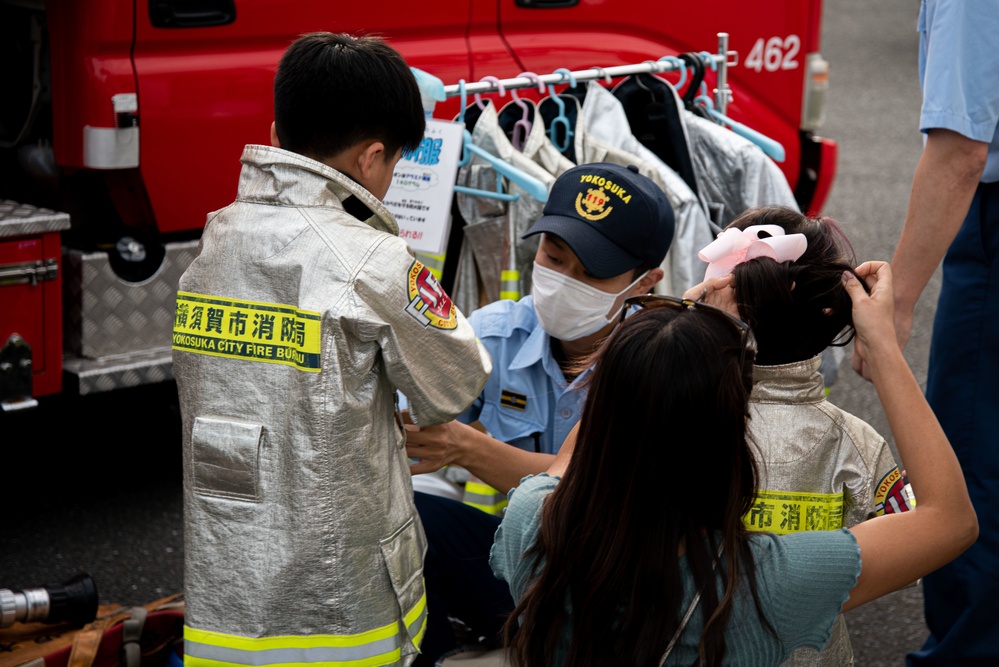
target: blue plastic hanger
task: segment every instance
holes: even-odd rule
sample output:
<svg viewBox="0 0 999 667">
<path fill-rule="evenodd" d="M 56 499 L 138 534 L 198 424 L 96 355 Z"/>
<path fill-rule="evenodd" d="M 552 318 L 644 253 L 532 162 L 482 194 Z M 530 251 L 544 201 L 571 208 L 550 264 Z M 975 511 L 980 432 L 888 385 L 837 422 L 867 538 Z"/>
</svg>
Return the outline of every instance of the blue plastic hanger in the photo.
<svg viewBox="0 0 999 667">
<path fill-rule="evenodd" d="M 502 178 L 506 177 L 518 185 L 531 196 L 541 202 L 547 201 L 548 189 L 543 182 L 500 158 L 486 151 L 473 143 L 471 133 L 465 128 L 463 136 L 462 155 L 458 166 L 467 166 L 471 161 L 473 155 L 477 155 L 491 165 L 496 173 L 497 185 L 494 191 L 484 190 L 455 185 L 454 191 L 468 195 L 496 199 L 504 201 L 512 201 L 519 198 L 519 193 L 504 193 Z M 466 103 L 465 83 L 462 79 L 459 83 L 462 107 L 458 117 L 459 121 L 464 122 Z M 500 80 L 492 76 L 486 76 L 479 80 L 494 83 L 501 97 L 505 94 L 505 89 Z M 474 93 L 475 103 L 482 109 L 486 109 L 486 101 L 482 100 L 480 93 Z"/>
<path fill-rule="evenodd" d="M 498 157 L 493 155 L 473 143 L 471 133 L 465 129 L 463 147 L 463 160 L 459 164 L 468 164 L 473 154 L 488 162 L 497 174 L 497 186 L 495 191 L 482 190 L 463 186 L 455 186 L 455 191 L 465 194 L 508 201 L 519 199 L 519 193 L 504 193 L 502 183 L 502 177 L 508 178 L 535 199 L 541 202 L 546 202 L 548 197 L 548 190 L 546 185 L 541 181 Z"/>
<path fill-rule="evenodd" d="M 730 118 L 716 110 L 713 102 L 707 94 L 706 85 L 701 83 L 701 93 L 694 98 L 694 102 L 699 104 L 717 121 L 729 127 L 732 131 L 759 146 L 763 152 L 777 162 L 783 162 L 785 158 L 785 149 L 779 142 Z"/>
<path fill-rule="evenodd" d="M 494 191 L 483 190 L 456 185 L 453 188 L 456 193 L 460 193 L 473 196 L 500 200 L 503 201 L 513 201 L 519 199 L 519 193 L 512 194 L 503 192 L 502 177 L 498 170 L 496 174 L 497 181 L 496 190 Z"/>
<path fill-rule="evenodd" d="M 555 91 L 553 85 L 548 85 L 549 96 L 558 107 L 558 116 L 552 120 L 546 132 L 553 145 L 563 154 L 568 148 L 574 134 L 565 111 L 565 103 Z M 576 81 L 570 70 L 566 68 L 559 68 L 552 73 L 562 75 L 563 82 L 568 82 L 571 88 L 576 86 Z M 563 141 L 559 141 L 557 128 L 562 128 Z"/>
<path fill-rule="evenodd" d="M 680 72 L 680 78 L 678 82 L 673 84 L 674 90 L 681 90 L 687 79 L 687 68 L 686 64 L 676 56 L 665 56 L 659 59 L 660 62 L 668 62 L 672 64 L 676 67 L 676 70 Z"/>
</svg>

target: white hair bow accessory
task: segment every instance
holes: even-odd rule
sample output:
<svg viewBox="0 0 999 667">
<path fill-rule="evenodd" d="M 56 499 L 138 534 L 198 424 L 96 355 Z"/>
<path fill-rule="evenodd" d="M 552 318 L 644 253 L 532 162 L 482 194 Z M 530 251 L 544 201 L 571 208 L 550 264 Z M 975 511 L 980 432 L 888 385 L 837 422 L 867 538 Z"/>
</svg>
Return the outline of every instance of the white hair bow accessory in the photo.
<svg viewBox="0 0 999 667">
<path fill-rule="evenodd" d="M 775 225 L 754 225 L 743 230 L 731 228 L 725 230 L 711 243 L 698 253 L 699 258 L 708 263 L 704 280 L 729 274 L 735 266 L 745 261 L 759 257 L 769 257 L 778 262 L 795 261 L 807 250 L 807 241 L 805 236 L 799 233 L 787 235 L 782 227 Z M 761 232 L 770 235 L 760 238 Z"/>
</svg>

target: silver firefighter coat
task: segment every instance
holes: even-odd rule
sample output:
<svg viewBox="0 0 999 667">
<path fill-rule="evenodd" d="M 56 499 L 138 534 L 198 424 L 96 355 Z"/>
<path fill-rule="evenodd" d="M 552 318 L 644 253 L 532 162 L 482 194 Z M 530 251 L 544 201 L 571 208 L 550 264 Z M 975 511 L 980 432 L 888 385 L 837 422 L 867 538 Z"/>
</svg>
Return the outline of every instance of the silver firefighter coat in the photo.
<svg viewBox="0 0 999 667">
<path fill-rule="evenodd" d="M 185 514 L 186 659 L 188 665 L 304 663 L 386 665 L 411 663 L 422 635 L 427 610 L 422 574 L 425 539 L 414 505 L 403 430 L 395 408 L 397 388 L 407 396 L 415 423 L 434 424 L 453 419 L 481 392 L 492 365 L 462 314 L 458 313 L 431 274 L 412 257 L 390 214 L 375 197 L 343 174 L 301 155 L 265 146 L 246 146 L 236 202 L 209 216 L 198 256 L 180 280 L 173 344 L 174 364 L 183 415 Z"/>
<path fill-rule="evenodd" d="M 820 356 L 805 361 L 780 365 L 754 367 L 754 386 L 751 394 L 748 439 L 759 454 L 761 483 L 753 509 L 745 518 L 747 527 L 781 534 L 811 530 L 833 530 L 852 526 L 876 515 L 908 511 L 909 503 L 902 478 L 887 442 L 867 423 L 826 401 L 823 381 L 819 372 Z M 837 619 L 825 649 L 820 653 L 808 648 L 796 649 L 785 665 L 837 667 L 853 664 L 853 656 L 845 621 L 842 615 Z"/>
</svg>

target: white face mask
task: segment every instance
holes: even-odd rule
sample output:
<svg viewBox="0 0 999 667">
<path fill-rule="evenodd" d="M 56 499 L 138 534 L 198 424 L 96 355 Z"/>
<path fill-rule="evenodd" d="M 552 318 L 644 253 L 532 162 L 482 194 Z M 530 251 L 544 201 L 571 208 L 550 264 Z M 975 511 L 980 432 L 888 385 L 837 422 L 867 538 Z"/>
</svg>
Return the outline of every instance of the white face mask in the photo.
<svg viewBox="0 0 999 667">
<path fill-rule="evenodd" d="M 572 341 L 592 334 L 617 320 L 623 307 L 623 302 L 615 309 L 615 302 L 634 287 L 648 272 L 644 273 L 619 293 L 608 293 L 558 272 L 542 266 L 535 262 L 532 277 L 532 292 L 535 312 L 542 327 L 549 335 L 559 340 Z"/>
</svg>

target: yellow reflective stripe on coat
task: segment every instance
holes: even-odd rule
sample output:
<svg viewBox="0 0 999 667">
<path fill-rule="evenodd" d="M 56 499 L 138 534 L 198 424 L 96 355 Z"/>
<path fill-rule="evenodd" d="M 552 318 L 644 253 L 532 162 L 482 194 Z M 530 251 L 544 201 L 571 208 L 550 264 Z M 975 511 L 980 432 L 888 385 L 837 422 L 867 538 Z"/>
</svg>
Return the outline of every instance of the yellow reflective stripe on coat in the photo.
<svg viewBox="0 0 999 667">
<path fill-rule="evenodd" d="M 414 638 L 414 643 L 418 647 L 425 631 L 427 616 L 425 595 L 405 616 L 406 631 L 402 630 L 397 622 L 366 632 L 348 635 L 277 636 L 254 638 L 201 630 L 184 625 L 184 667 L 215 667 L 280 665 L 284 667 L 316 667 L 320 665 L 334 667 L 374 667 L 397 664 L 401 660 L 403 643 L 408 641 L 403 632 Z"/>
<path fill-rule="evenodd" d="M 463 502 L 468 505 L 475 507 L 487 513 L 499 516 L 508 503 L 507 496 L 499 491 L 488 485 L 478 481 L 470 480 L 465 483 Z"/>
<path fill-rule="evenodd" d="M 503 270 L 501 274 L 500 299 L 520 300 L 520 272 L 517 270 Z"/>
<path fill-rule="evenodd" d="M 810 531 L 837 530 L 843 527 L 844 511 L 844 494 L 807 493 L 763 490 L 758 491 L 751 510 L 743 517 L 743 522 L 747 529 L 753 531 L 763 531 L 781 534 Z"/>
</svg>

